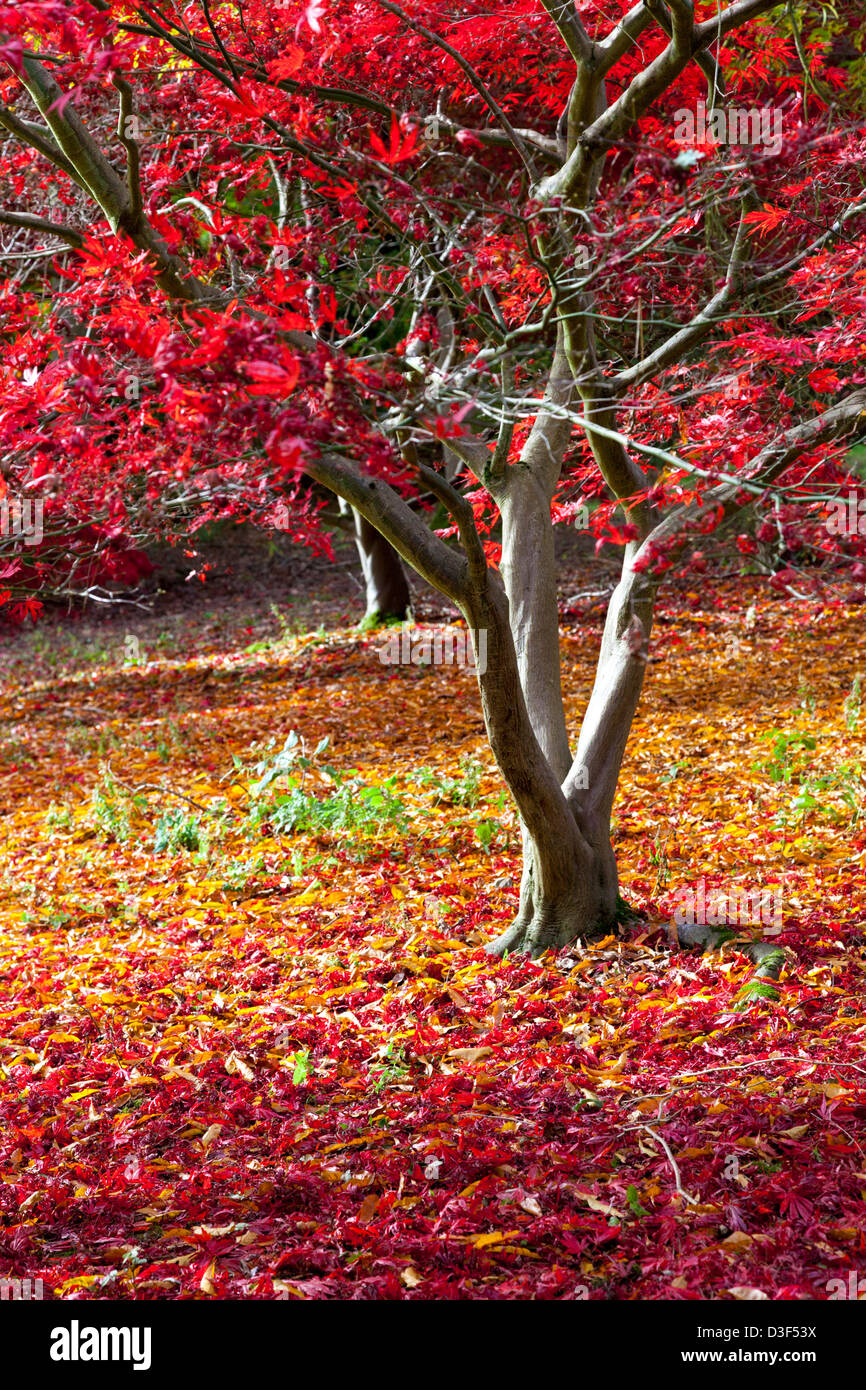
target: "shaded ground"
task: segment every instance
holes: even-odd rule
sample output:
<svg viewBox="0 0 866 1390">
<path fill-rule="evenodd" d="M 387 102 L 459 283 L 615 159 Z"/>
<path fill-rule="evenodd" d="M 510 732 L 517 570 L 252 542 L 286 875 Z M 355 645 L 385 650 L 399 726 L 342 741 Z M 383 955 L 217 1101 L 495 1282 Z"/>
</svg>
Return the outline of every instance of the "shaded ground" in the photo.
<svg viewBox="0 0 866 1390">
<path fill-rule="evenodd" d="M 267 595 L 208 591 L 210 607 L 171 599 L 156 616 L 24 634 L 6 643 L 0 703 L 0 1174 L 0 1275 L 42 1277 L 47 1297 L 823 1298 L 863 1264 L 866 1227 L 864 929 L 863 722 L 853 681 L 862 658 L 862 606 L 778 600 L 756 581 L 681 590 L 662 613 L 614 816 L 625 895 L 648 915 L 641 928 L 541 963 L 490 960 L 480 948 L 514 912 L 518 867 L 516 826 L 485 743 L 472 676 L 445 668 L 390 667 L 377 660 L 381 634 L 294 630 L 285 595 L 275 615 Z M 671 949 L 667 933 L 675 889 L 704 878 L 708 888 L 779 888 L 786 964 L 777 991 L 749 986 L 754 970 L 735 943 L 705 958 Z M 592 599 L 568 604 L 563 640 L 568 711 L 576 721 L 588 696 L 599 632 Z M 302 827 L 276 834 L 285 780 L 253 790 L 291 728 L 309 752 L 330 738 L 296 786 Z M 323 599 L 322 623 L 337 621 L 350 596 L 339 591 Z"/>
</svg>

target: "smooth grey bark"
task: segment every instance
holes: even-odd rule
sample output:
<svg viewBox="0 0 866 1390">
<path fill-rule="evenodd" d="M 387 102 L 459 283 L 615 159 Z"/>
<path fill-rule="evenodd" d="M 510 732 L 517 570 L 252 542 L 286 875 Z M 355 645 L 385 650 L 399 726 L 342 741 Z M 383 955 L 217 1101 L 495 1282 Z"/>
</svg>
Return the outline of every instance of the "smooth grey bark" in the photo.
<svg viewBox="0 0 866 1390">
<path fill-rule="evenodd" d="M 482 710 L 490 743 L 498 765 L 519 809 L 524 843 L 524 861 L 519 912 L 511 927 L 486 948 L 495 955 L 516 949 L 537 956 L 578 936 L 613 925 L 616 908 L 616 878 L 611 878 L 609 857 L 599 853 L 585 834 L 580 814 L 569 805 L 558 776 L 544 753 L 524 696 L 505 590 L 491 574 L 483 600 L 470 597 L 464 613 L 472 630 L 484 629 L 487 634 L 487 667 L 479 676 Z"/>
<path fill-rule="evenodd" d="M 557 576 L 551 503 L 573 427 L 566 413 L 575 392 L 573 377 L 560 343 L 554 357 L 544 405 L 523 448 L 519 463 L 491 479 L 489 484 L 500 511 L 502 530 L 501 568 L 509 603 L 509 615 L 523 691 L 532 725 L 543 751 L 561 782 L 572 763 L 562 698 Z"/>
<path fill-rule="evenodd" d="M 377 529 L 357 511 L 353 511 L 354 537 L 364 579 L 366 602 L 365 622 L 369 624 L 394 620 L 402 621 L 410 614 L 411 596 L 407 577 L 399 555 Z"/>
<path fill-rule="evenodd" d="M 617 867 L 610 837 L 611 812 L 626 746 L 644 682 L 655 585 L 630 568 L 631 556 L 627 556 L 621 581 L 611 600 L 591 695 L 583 720 L 577 750 L 560 781 L 565 813 L 557 806 L 557 817 L 530 823 L 521 811 L 523 862 L 518 912 L 510 927 L 486 948 L 494 955 L 517 949 L 535 956 L 550 948 L 559 949 L 577 936 L 590 937 L 612 929 L 621 906 Z M 509 785 L 510 740 L 501 739 L 498 748 L 490 735 L 497 761 Z M 500 715 L 494 702 L 485 700 L 482 688 L 482 700 L 488 731 Z M 534 733 L 542 733 L 538 705 L 526 713 Z M 516 549 L 533 533 L 519 522 L 515 526 Z M 551 876 L 547 861 L 555 846 L 558 856 L 558 870 Z M 488 665 L 492 667 L 490 639 L 488 635 Z"/>
<path fill-rule="evenodd" d="M 617 868 L 610 838 L 610 816 L 620 769 L 643 681 L 652 616 L 653 589 L 632 566 L 637 546 L 627 548 L 621 582 L 611 601 L 593 687 L 575 756 L 570 753 L 561 691 L 557 591 L 551 504 L 573 428 L 573 405 L 581 402 L 585 420 L 615 432 L 616 412 L 597 360 L 590 300 L 576 278 L 563 293 L 556 345 L 544 403 L 517 466 L 507 470 L 491 484 L 503 520 L 503 573 L 513 606 L 511 622 L 531 724 L 558 778 L 574 833 L 566 836 L 558 825 L 535 828 L 521 815 L 523 863 L 518 913 L 512 925 L 487 948 L 495 954 L 518 949 L 534 956 L 578 937 L 608 931 L 615 923 L 620 903 Z M 572 165 L 572 206 L 585 212 L 595 200 L 604 156 L 599 146 L 580 144 L 587 127 L 604 119 L 607 108 L 604 68 L 588 41 L 575 11 L 551 4 L 548 8 L 576 61 L 577 75 L 559 130 L 567 136 L 563 171 Z M 619 442 L 588 430 L 588 441 L 613 496 L 623 499 L 643 488 L 643 474 Z M 544 862 L 553 841 L 561 838 L 571 857 L 568 871 L 552 895 L 545 881 Z M 583 225 L 577 218 L 546 250 L 553 261 L 559 260 Z M 643 508 L 635 517 L 640 540 L 646 535 L 651 520 Z"/>
</svg>

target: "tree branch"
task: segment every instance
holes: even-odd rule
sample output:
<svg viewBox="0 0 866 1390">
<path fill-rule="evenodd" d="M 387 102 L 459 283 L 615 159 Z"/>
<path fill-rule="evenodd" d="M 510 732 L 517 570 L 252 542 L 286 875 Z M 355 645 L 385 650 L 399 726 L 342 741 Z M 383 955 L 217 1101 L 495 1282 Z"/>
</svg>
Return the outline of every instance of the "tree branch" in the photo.
<svg viewBox="0 0 866 1390">
<path fill-rule="evenodd" d="M 74 229 L 33 215 L 11 211 L 0 210 L 0 223 L 11 226 L 38 231 L 55 236 L 62 240 L 75 249 L 80 249 L 84 244 L 84 236 Z"/>
<path fill-rule="evenodd" d="M 426 38 L 452 58 L 464 73 L 492 113 L 500 123 L 530 174 L 534 177 L 535 172 L 531 154 L 503 111 L 476 70 L 459 51 L 439 35 L 414 19 L 392 0 L 375 0 L 378 5 L 403 20 L 413 31 Z"/>
<path fill-rule="evenodd" d="M 618 392 L 638 385 L 672 363 L 681 361 L 684 354 L 702 340 L 719 321 L 719 317 L 731 302 L 738 283 L 738 272 L 743 260 L 746 237 L 745 210 L 743 210 L 734 240 L 724 284 L 697 315 L 641 361 L 622 371 L 612 378 L 613 388 Z"/>
<path fill-rule="evenodd" d="M 28 122 L 21 119 L 7 107 L 0 107 L 0 127 L 5 129 L 22 143 L 27 145 L 41 154 L 77 184 L 83 186 L 72 163 L 65 157 L 53 141 L 49 129 L 32 122 Z"/>
<path fill-rule="evenodd" d="M 667 6 L 660 0 L 644 0 L 656 20 L 672 39 L 675 51 L 680 55 L 691 55 L 694 39 L 694 7 L 690 0 L 667 0 Z"/>
<path fill-rule="evenodd" d="M 149 253 L 156 261 L 155 278 L 160 287 L 173 298 L 190 302 L 204 301 L 212 297 L 206 286 L 188 272 L 181 262 L 172 254 L 164 240 L 140 214 L 136 220 L 130 190 L 89 133 L 68 98 L 51 75 L 30 53 L 22 56 L 22 81 L 46 121 L 57 144 L 76 172 L 78 181 L 102 209 L 114 231 L 126 233 L 138 248 Z"/>
<path fill-rule="evenodd" d="M 712 110 L 717 99 L 725 100 L 725 92 L 720 67 L 717 61 L 705 51 L 699 51 L 695 56 L 695 61 L 707 79 L 708 87 L 708 108 Z M 674 29 L 666 7 L 660 0 L 646 0 L 653 16 L 669 37 L 673 37 Z"/>
<path fill-rule="evenodd" d="M 773 9 L 781 7 L 782 0 L 735 0 L 735 2 L 710 19 L 695 26 L 696 47 L 706 47 L 718 38 L 723 37 L 732 30 Z"/>
<path fill-rule="evenodd" d="M 574 150 L 559 171 L 543 180 L 537 191 L 541 199 L 572 194 L 582 182 L 588 182 L 597 151 L 623 138 L 636 121 L 671 84 L 695 54 L 732 29 L 777 6 L 780 0 L 739 0 L 714 19 L 694 27 L 686 21 L 685 0 L 681 0 L 674 20 L 674 36 L 668 46 L 645 68 L 636 74 L 620 97 L 583 131 Z"/>
<path fill-rule="evenodd" d="M 593 47 L 572 0 L 542 0 L 543 7 L 557 29 L 569 52 L 579 66 L 585 64 L 591 59 Z"/>
<path fill-rule="evenodd" d="M 343 499 L 376 527 L 398 552 L 425 579 L 459 605 L 468 593 L 468 561 L 439 538 L 422 522 L 403 498 L 384 481 L 361 475 L 353 466 L 339 456 L 328 454 L 303 462 L 303 472 Z"/>
<path fill-rule="evenodd" d="M 742 479 L 731 478 L 710 490 L 701 502 L 686 504 L 669 513 L 653 530 L 642 544 L 641 551 L 652 550 L 661 541 L 670 540 L 687 526 L 722 505 L 727 516 L 737 509 L 736 497 L 746 488 L 750 491 L 764 490 L 792 463 L 804 452 L 823 439 L 841 439 L 855 431 L 862 416 L 866 415 L 866 388 L 861 388 L 820 414 L 782 433 L 764 447 L 744 466 Z"/>
<path fill-rule="evenodd" d="M 143 202 L 140 175 L 140 155 L 137 141 L 130 133 L 128 127 L 135 118 L 133 104 L 133 93 L 131 85 L 116 71 L 111 81 L 120 95 L 120 108 L 118 118 L 118 137 L 126 150 L 127 160 L 127 181 L 129 196 L 129 226 L 139 226 L 143 216 Z"/>
<path fill-rule="evenodd" d="M 468 561 L 470 582 L 480 591 L 487 571 L 487 560 L 476 526 L 471 505 L 463 495 L 437 472 L 407 455 L 414 464 L 420 477 L 427 485 L 429 489 L 446 508 L 457 523 L 460 539 Z"/>
<path fill-rule="evenodd" d="M 638 0 L 605 39 L 595 46 L 600 57 L 600 68 L 603 73 L 607 73 L 630 49 L 641 35 L 652 23 L 652 15 L 643 0 Z"/>
</svg>

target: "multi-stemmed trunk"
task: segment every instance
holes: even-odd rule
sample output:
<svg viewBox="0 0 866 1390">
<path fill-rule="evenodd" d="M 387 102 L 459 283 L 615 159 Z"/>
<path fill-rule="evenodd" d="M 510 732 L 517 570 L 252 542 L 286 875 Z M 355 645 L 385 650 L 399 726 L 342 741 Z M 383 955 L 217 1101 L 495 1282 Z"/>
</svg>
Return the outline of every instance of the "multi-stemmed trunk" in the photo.
<svg viewBox="0 0 866 1390">
<path fill-rule="evenodd" d="M 626 550 L 621 580 L 610 601 L 592 693 L 575 750 L 571 747 L 562 695 L 557 573 L 551 505 L 572 431 L 569 410 L 577 392 L 560 333 L 543 410 L 537 419 L 518 464 L 488 479 L 500 512 L 502 531 L 501 580 L 487 572 L 485 601 L 463 605 L 469 627 L 487 627 L 487 670 L 479 675 L 483 711 L 491 746 L 520 813 L 523 861 L 518 912 L 511 926 L 488 948 L 495 953 L 521 949 L 535 955 L 575 939 L 605 932 L 613 926 L 621 909 L 616 862 L 610 838 L 611 812 L 627 740 L 641 692 L 652 623 L 655 583 L 633 565 L 639 546 L 631 543 Z"/>
<path fill-rule="evenodd" d="M 626 547 L 621 580 L 611 600 L 601 645 L 595 682 L 575 752 L 570 746 L 561 689 L 558 600 L 551 503 L 572 429 L 566 412 L 575 382 L 557 350 L 545 403 L 518 463 L 484 476 L 500 510 L 502 525 L 501 574 L 489 568 L 468 501 L 442 475 L 416 462 L 419 479 L 453 513 L 462 546 L 450 548 L 385 482 L 359 474 L 337 456 L 323 456 L 309 462 L 308 473 L 368 520 L 418 572 L 459 606 L 473 634 L 485 633 L 485 660 L 477 662 L 482 708 L 491 748 L 520 815 L 524 854 L 518 915 L 510 928 L 489 947 L 496 953 L 517 949 L 535 955 L 611 928 L 619 910 L 617 869 L 610 839 L 610 818 L 621 764 L 644 678 L 656 583 L 642 567 L 639 539 Z M 488 450 L 477 445 L 469 463 L 482 469 Z"/>
<path fill-rule="evenodd" d="M 645 674 L 655 584 L 631 568 L 632 553 L 626 554 L 622 578 L 610 602 L 594 683 L 575 752 L 570 751 L 561 694 L 556 588 L 549 503 L 541 493 L 534 508 L 529 505 L 525 488 L 517 488 L 517 495 L 503 502 L 503 583 L 490 575 L 484 601 L 471 605 L 466 614 L 470 626 L 487 628 L 487 670 L 479 676 L 483 711 L 491 746 L 520 813 L 523 859 L 518 912 L 513 922 L 487 949 L 497 954 L 517 950 L 537 956 L 547 949 L 559 949 L 575 938 L 601 934 L 613 927 L 622 908 L 616 863 L 610 836 L 611 813 L 620 769 Z M 532 545 L 534 564 L 518 563 Z"/>
<path fill-rule="evenodd" d="M 442 473 L 418 466 L 425 485 L 458 523 L 460 547 L 448 544 L 402 494 L 340 454 L 305 455 L 304 471 L 356 511 L 352 525 L 365 576 L 369 620 L 406 617 L 411 597 L 398 554 L 462 610 L 470 627 L 486 633 L 486 667 L 478 673 L 490 745 L 520 813 L 525 857 L 517 919 L 491 949 L 542 950 L 609 927 L 618 913 L 617 872 L 610 840 L 610 817 L 618 776 L 644 676 L 656 583 L 645 570 L 655 546 L 705 518 L 737 511 L 743 489 L 729 475 L 705 490 L 702 501 L 682 501 L 662 520 L 648 503 L 644 473 L 620 431 L 646 385 L 695 364 L 695 354 L 751 309 L 747 292 L 776 293 L 795 266 L 848 234 L 862 206 L 855 201 L 814 242 L 759 273 L 748 225 L 756 200 L 750 167 L 727 187 L 738 207 L 714 292 L 691 318 L 670 330 L 666 308 L 645 331 L 640 300 L 634 361 L 617 370 L 624 318 L 594 301 L 601 264 L 620 265 L 625 186 L 616 172 L 651 108 L 695 61 L 709 82 L 708 110 L 725 83 L 714 49 L 741 26 L 774 8 L 776 0 L 737 0 L 699 21 L 689 0 L 636 3 L 613 27 L 591 39 L 574 5 L 542 0 L 574 67 L 574 79 L 555 137 L 511 125 L 505 109 L 452 47 L 388 5 L 460 62 L 487 108 L 476 136 L 448 120 L 443 92 L 437 92 L 434 127 L 470 136 L 466 156 L 467 180 L 455 181 L 441 210 L 426 154 L 413 169 L 407 152 L 395 177 L 399 205 L 416 177 L 419 217 L 406 218 L 406 293 L 416 292 L 405 356 L 407 399 L 383 411 L 383 441 L 413 448 L 426 433 L 438 441 L 451 407 L 457 408 Z M 260 284 L 230 258 L 231 285 L 195 275 L 196 243 L 184 255 L 149 218 L 131 84 L 116 69 L 111 80 L 120 98 L 117 137 L 126 153 L 125 177 L 78 113 L 71 95 L 33 53 L 24 52 L 12 67 L 46 123 L 34 123 L 0 107 L 0 127 L 69 176 L 117 235 L 137 249 L 170 302 L 221 312 Z M 551 507 L 574 426 L 581 428 L 611 498 L 622 507 L 638 539 L 626 548 L 621 580 L 611 600 L 591 699 L 572 753 L 562 701 Z M 493 277 L 476 265 L 464 284 L 478 230 L 507 188 L 507 221 L 493 220 L 497 238 L 523 210 L 533 265 L 546 276 L 550 304 L 534 302 L 526 323 L 512 326 Z M 866 393 L 850 390 L 842 400 L 779 435 L 741 465 L 752 498 L 822 439 L 854 436 L 866 409 Z M 489 570 L 466 495 L 453 485 L 452 458 L 462 459 L 500 506 L 503 534 L 502 577 Z M 281 233 L 294 205 L 276 167 L 284 154 L 307 154 L 333 177 L 340 150 L 314 147 L 267 119 L 268 133 L 280 136 L 268 159 L 277 189 Z M 510 171 L 498 193 L 475 182 L 497 162 L 475 158 L 478 139 L 510 144 L 529 174 L 528 205 Z M 386 166 L 377 160 L 368 208 L 375 245 L 371 326 L 382 312 L 380 270 L 384 213 L 389 241 L 401 229 L 376 181 Z M 30 214 L 0 208 L 0 223 L 50 233 L 79 251 L 87 244 L 82 230 Z M 191 40 L 181 48 L 191 63 L 231 84 L 238 74 L 223 43 L 206 54 Z M 479 436 L 468 445 L 464 417 L 474 396 L 475 361 L 483 399 L 498 361 L 503 397 L 478 413 Z M 447 252 L 419 244 L 417 225 L 439 223 L 450 204 L 457 219 L 446 230 Z M 626 77 L 618 64 L 644 49 L 643 35 L 656 26 L 669 39 Z M 392 106 L 338 87 L 317 89 L 322 100 L 367 105 L 387 116 Z M 612 215 L 598 218 L 594 209 L 606 159 L 612 152 Z M 323 346 L 321 335 L 290 328 L 283 344 L 311 356 Z M 596 350 L 597 326 L 610 312 L 614 355 Z M 347 176 L 356 181 L 359 155 L 352 124 L 346 130 Z M 536 373 L 549 348 L 552 365 L 543 402 L 536 400 Z M 639 258 L 675 225 L 641 230 Z M 515 425 L 531 420 L 528 436 L 516 459 L 511 450 Z M 438 334 L 414 332 L 437 309 Z M 312 231 L 307 185 L 302 178 L 300 206 Z M 471 309 L 463 335 L 454 330 L 460 306 Z M 556 165 L 539 178 L 539 154 Z M 682 214 L 691 220 L 684 173 Z M 398 355 L 389 351 L 381 362 L 391 371 Z M 339 315 L 356 302 L 354 285 Z M 314 284 L 307 297 L 317 321 Z M 364 354 L 379 352 L 371 335 Z M 166 33 L 144 26 L 161 43 Z"/>
</svg>

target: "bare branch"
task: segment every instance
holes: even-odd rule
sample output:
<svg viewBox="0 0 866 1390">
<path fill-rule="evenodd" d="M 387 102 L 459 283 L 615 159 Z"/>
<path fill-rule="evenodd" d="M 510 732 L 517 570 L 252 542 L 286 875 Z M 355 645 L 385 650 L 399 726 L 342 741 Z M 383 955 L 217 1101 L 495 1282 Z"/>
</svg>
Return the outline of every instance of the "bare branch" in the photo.
<svg viewBox="0 0 866 1390">
<path fill-rule="evenodd" d="M 202 0 L 202 7 L 204 10 L 207 23 L 215 42 L 221 53 L 234 79 L 239 81 L 240 75 L 235 66 L 230 55 L 221 38 L 217 30 L 211 14 L 210 7 L 208 0 Z"/>
<path fill-rule="evenodd" d="M 591 57 L 593 47 L 572 0 L 541 0 L 544 8 L 559 32 L 572 57 L 578 65 L 586 64 Z"/>
<path fill-rule="evenodd" d="M 0 210 L 0 223 L 10 226 L 24 228 L 45 233 L 59 238 L 75 249 L 80 249 L 84 243 L 84 236 L 74 229 L 33 215 L 11 211 Z"/>
<path fill-rule="evenodd" d="M 692 28 L 686 21 L 685 0 L 681 0 L 674 24 L 674 37 L 661 54 L 635 75 L 622 95 L 583 131 L 575 148 L 559 171 L 542 181 L 538 191 L 541 198 L 568 195 L 589 184 L 593 166 L 599 151 L 624 137 L 638 119 L 680 74 L 694 55 L 734 28 L 776 7 L 780 0 L 739 0 L 714 19 Z"/>
<path fill-rule="evenodd" d="M 724 284 L 697 315 L 641 361 L 616 375 L 611 381 L 617 392 L 636 386 L 673 363 L 681 361 L 685 353 L 700 342 L 715 327 L 734 296 L 738 283 L 738 273 L 742 262 L 746 239 L 746 226 L 743 211 L 735 237 Z"/>
<path fill-rule="evenodd" d="M 469 563 L 469 575 L 474 587 L 481 589 L 487 570 L 486 556 L 476 527 L 471 505 L 463 495 L 437 472 L 412 458 L 413 451 L 406 456 L 413 461 L 419 475 L 431 491 L 450 513 L 457 523 L 460 539 Z"/>
<path fill-rule="evenodd" d="M 127 160 L 127 181 L 130 201 L 129 214 L 130 225 L 139 225 L 143 214 L 143 203 L 140 176 L 140 155 L 137 141 L 129 131 L 135 119 L 133 105 L 133 92 L 131 86 L 118 72 L 111 79 L 120 96 L 120 107 L 118 119 L 118 137 L 126 150 Z"/>
<path fill-rule="evenodd" d="M 660 0 L 644 0 L 652 14 L 666 31 L 670 32 L 675 51 L 680 55 L 691 54 L 694 41 L 694 7 L 690 0 L 667 0 L 667 6 Z"/>
<path fill-rule="evenodd" d="M 781 8 L 781 0 L 738 0 L 710 19 L 695 26 L 695 38 L 697 46 L 705 47 L 712 43 L 719 37 L 723 37 L 732 30 L 740 27 L 751 20 L 775 8 Z"/>
<path fill-rule="evenodd" d="M 710 490 L 700 503 L 686 504 L 672 511 L 656 526 L 643 543 L 641 550 L 653 549 L 659 542 L 671 540 L 686 527 L 722 505 L 727 515 L 737 510 L 737 498 L 742 491 L 763 492 L 803 453 L 822 440 L 842 439 L 858 430 L 860 420 L 866 413 L 866 388 L 860 388 L 819 415 L 783 432 L 767 444 L 743 467 L 742 478 L 732 477 Z"/>
<path fill-rule="evenodd" d="M 62 153 L 51 137 L 49 127 L 22 120 L 7 107 L 0 107 L 0 127 L 5 129 L 22 143 L 28 145 L 42 155 L 80 186 L 81 182 L 73 165 Z"/>
<path fill-rule="evenodd" d="M 489 127 L 481 128 L 469 127 L 438 114 L 435 118 L 439 126 L 450 133 L 464 132 L 469 135 L 473 136 L 484 144 L 497 146 L 510 145 L 512 141 L 506 131 Z M 515 131 L 522 139 L 536 148 L 544 155 L 551 158 L 559 158 L 559 146 L 557 140 L 530 128 L 515 127 Z M 422 122 L 428 118 L 415 116 L 415 121 Z"/>
<path fill-rule="evenodd" d="M 696 316 L 640 362 L 620 372 L 609 380 L 617 391 L 633 388 L 673 363 L 681 361 L 685 353 L 702 341 L 724 317 L 725 310 L 730 306 L 737 288 L 745 248 L 746 226 L 742 215 L 731 253 L 725 284 Z M 809 245 L 785 262 L 750 281 L 752 292 L 765 292 L 775 287 L 792 271 L 834 239 L 852 218 L 866 210 L 866 199 L 851 205 L 835 219 L 832 225 Z"/>
<path fill-rule="evenodd" d="M 173 298 L 188 301 L 203 301 L 212 297 L 206 286 L 196 279 L 170 251 L 162 236 L 140 214 L 136 219 L 130 190 L 83 124 L 74 107 L 53 77 L 32 54 L 25 53 L 22 58 L 22 81 L 45 119 L 57 144 L 77 174 L 77 181 L 100 206 L 114 231 L 126 233 L 138 248 L 148 252 L 156 261 L 155 278 L 161 288 Z"/>
<path fill-rule="evenodd" d="M 361 474 L 347 461 L 336 455 L 328 454 L 303 463 L 304 472 L 343 499 L 376 527 L 398 552 L 425 579 L 458 604 L 467 595 L 468 561 L 432 532 L 398 493 L 385 482 Z"/>
<path fill-rule="evenodd" d="M 602 72 L 606 73 L 634 46 L 641 35 L 652 23 L 652 15 L 643 0 L 638 0 L 606 38 L 595 46 L 600 58 L 600 67 Z"/>
<path fill-rule="evenodd" d="M 821 413 L 784 432 L 768 444 L 743 469 L 751 482 L 770 483 L 791 463 L 820 440 L 843 438 L 855 431 L 861 418 L 866 414 L 866 388 L 860 388 Z"/>
<path fill-rule="evenodd" d="M 708 87 L 708 108 L 713 109 L 717 100 L 726 98 L 721 69 L 718 61 L 705 51 L 700 51 L 695 54 L 695 61 L 707 79 Z M 647 0 L 653 16 L 669 37 L 673 37 L 674 27 L 665 5 L 659 0 Z"/>
</svg>

